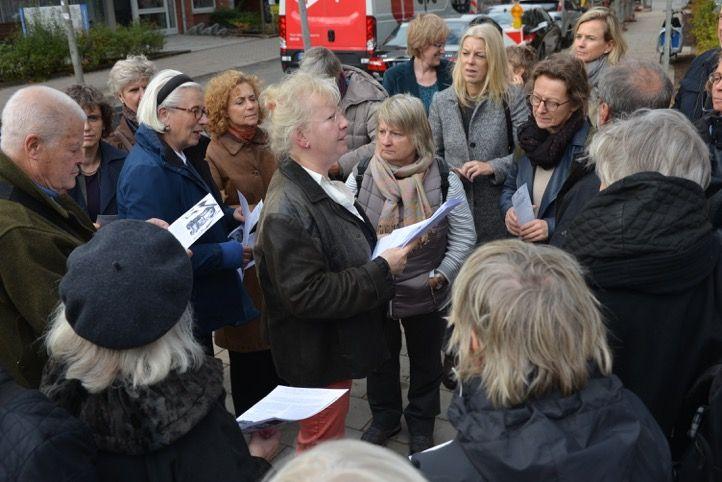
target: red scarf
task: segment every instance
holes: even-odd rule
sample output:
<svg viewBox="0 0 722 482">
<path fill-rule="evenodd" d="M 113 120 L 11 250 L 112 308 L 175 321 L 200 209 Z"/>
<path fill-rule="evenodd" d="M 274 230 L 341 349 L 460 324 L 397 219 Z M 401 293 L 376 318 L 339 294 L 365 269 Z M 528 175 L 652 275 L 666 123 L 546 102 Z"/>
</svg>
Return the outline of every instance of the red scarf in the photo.
<svg viewBox="0 0 722 482">
<path fill-rule="evenodd" d="M 255 137 L 258 127 L 256 126 L 244 126 L 238 127 L 230 125 L 229 124 L 228 129 L 229 134 L 238 140 L 244 142 L 248 143 Z"/>
</svg>

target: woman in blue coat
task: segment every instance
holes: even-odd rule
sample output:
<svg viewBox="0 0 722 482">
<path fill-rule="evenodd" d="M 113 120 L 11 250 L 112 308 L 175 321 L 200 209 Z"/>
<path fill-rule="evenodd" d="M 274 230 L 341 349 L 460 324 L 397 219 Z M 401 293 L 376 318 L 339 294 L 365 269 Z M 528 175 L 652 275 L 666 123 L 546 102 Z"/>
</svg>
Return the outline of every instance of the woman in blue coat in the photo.
<svg viewBox="0 0 722 482">
<path fill-rule="evenodd" d="M 243 219 L 239 209 L 234 210 L 222 204 L 220 195 L 213 182 L 204 154 L 208 142 L 203 132 L 208 122 L 202 88 L 185 75 L 173 70 L 166 70 L 159 73 L 149 84 L 138 110 L 139 127 L 136 134 L 136 144 L 129 154 L 120 176 L 118 187 L 118 214 L 120 218 L 136 219 L 159 218 L 171 224 L 210 192 L 224 210 L 224 218 L 212 226 L 191 246 L 194 281 L 192 301 L 196 320 L 195 333 L 208 350 L 212 349 L 211 332 L 223 326 L 237 326 L 259 315 L 243 288 L 241 278 L 236 270 L 244 265 L 244 248 L 238 241 L 228 239 L 228 234 Z"/>
<path fill-rule="evenodd" d="M 582 62 L 565 54 L 556 54 L 535 65 L 532 75 L 532 91 L 528 96 L 533 115 L 518 131 L 519 144 L 526 154 L 512 168 L 505 181 L 500 200 L 501 215 L 505 217 L 505 224 L 508 232 L 528 242 L 548 242 L 555 229 L 555 205 L 558 194 L 572 172 L 580 168 L 590 127 L 586 115 L 590 89 Z M 537 218 L 520 225 L 512 201 L 512 195 L 525 184 Z"/>
</svg>

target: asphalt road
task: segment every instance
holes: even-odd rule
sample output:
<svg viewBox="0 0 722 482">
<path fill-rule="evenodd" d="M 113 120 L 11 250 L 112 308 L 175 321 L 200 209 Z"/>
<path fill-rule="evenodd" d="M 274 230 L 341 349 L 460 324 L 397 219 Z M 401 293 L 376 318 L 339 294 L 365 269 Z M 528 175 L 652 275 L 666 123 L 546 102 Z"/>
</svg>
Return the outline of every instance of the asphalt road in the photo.
<svg viewBox="0 0 722 482">
<path fill-rule="evenodd" d="M 244 73 L 256 75 L 262 82 L 262 88 L 274 83 L 278 82 L 283 79 L 284 75 L 281 66 L 280 58 L 251 64 L 241 67 L 228 67 L 231 68 L 235 68 L 244 72 Z M 205 86 L 206 82 L 216 74 L 212 74 L 195 79 L 200 83 Z"/>
</svg>

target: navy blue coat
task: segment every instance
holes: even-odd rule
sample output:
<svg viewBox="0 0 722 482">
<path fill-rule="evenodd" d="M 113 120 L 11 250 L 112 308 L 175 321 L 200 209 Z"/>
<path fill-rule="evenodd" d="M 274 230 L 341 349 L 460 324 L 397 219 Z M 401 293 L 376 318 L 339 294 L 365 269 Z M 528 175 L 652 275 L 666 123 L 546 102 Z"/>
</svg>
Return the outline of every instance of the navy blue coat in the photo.
<svg viewBox="0 0 722 482">
<path fill-rule="evenodd" d="M 188 161 L 187 165 L 162 141 L 157 133 L 143 124 L 136 132 L 136 144 L 129 153 L 119 178 L 117 196 L 119 219 L 146 219 L 154 217 L 172 223 L 210 192 L 224 209 L 226 216 L 215 224 L 191 246 L 194 281 L 192 301 L 199 329 L 208 333 L 225 325 L 236 326 L 258 317 L 259 313 L 253 306 L 243 287 L 241 279 L 236 270 L 242 265 L 242 257 L 237 255 L 237 250 L 229 248 L 225 243 L 236 243 L 228 240 L 228 233 L 238 224 L 232 217 L 233 210 L 222 204 L 220 194 L 214 184 L 202 149 L 190 148 L 184 151 Z"/>
<path fill-rule="evenodd" d="M 407 93 L 415 97 L 420 98 L 419 87 L 415 75 L 413 65 L 414 58 L 413 57 L 408 61 L 393 67 L 384 74 L 383 81 L 383 85 L 390 96 L 397 94 L 403 94 Z M 438 93 L 452 85 L 452 80 L 451 71 L 452 65 L 447 59 L 441 59 L 441 63 L 437 68 L 437 75 Z"/>
<path fill-rule="evenodd" d="M 555 202 L 560 191 L 572 169 L 572 164 L 584 153 L 586 141 L 590 128 L 589 123 L 585 121 L 584 125 L 577 131 L 565 151 L 560 162 L 556 167 L 542 197 L 538 211 L 537 218 L 546 221 L 548 226 L 548 240 L 552 237 L 556 226 L 555 215 Z M 512 197 L 518 188 L 526 183 L 530 197 L 533 201 L 533 186 L 535 170 L 528 157 L 524 155 L 518 162 L 513 164 L 511 169 L 506 178 L 500 199 L 500 207 L 503 218 L 512 206 Z"/>
<path fill-rule="evenodd" d="M 101 140 L 99 148 L 101 157 L 99 174 L 100 194 L 100 215 L 117 215 L 116 189 L 118 181 L 127 153 L 112 146 L 106 142 Z M 87 213 L 87 207 L 85 197 L 79 184 L 82 173 L 77 176 L 76 187 L 67 192 Z"/>
</svg>

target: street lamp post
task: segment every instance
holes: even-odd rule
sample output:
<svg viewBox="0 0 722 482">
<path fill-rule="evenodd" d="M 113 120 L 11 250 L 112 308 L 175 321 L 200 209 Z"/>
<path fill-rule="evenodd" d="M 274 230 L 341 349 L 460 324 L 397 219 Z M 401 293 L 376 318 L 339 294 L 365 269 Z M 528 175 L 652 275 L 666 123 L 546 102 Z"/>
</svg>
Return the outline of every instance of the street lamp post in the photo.
<svg viewBox="0 0 722 482">
<path fill-rule="evenodd" d="M 84 79 L 83 72 L 79 54 L 76 41 L 74 29 L 72 23 L 69 6 L 68 5 L 67 0 L 60 0 L 63 22 L 65 27 L 71 59 L 73 66 L 76 84 L 84 84 Z"/>
</svg>

